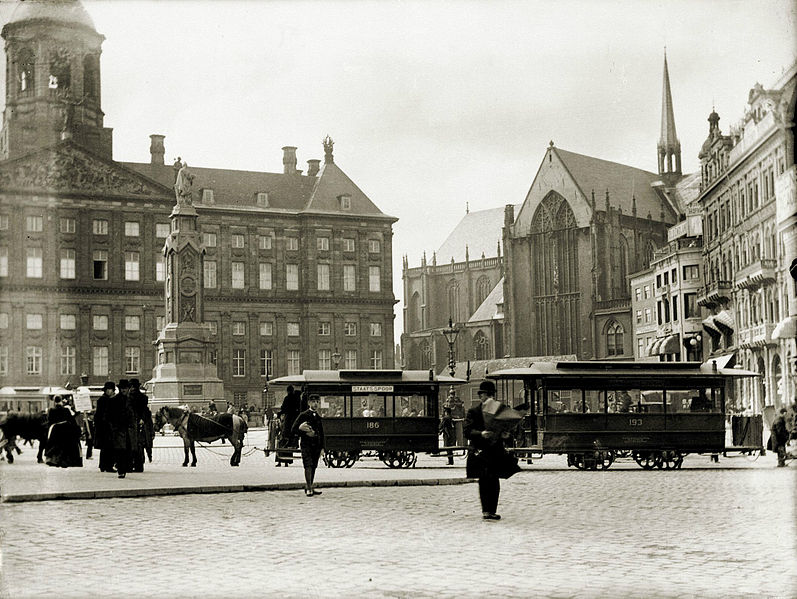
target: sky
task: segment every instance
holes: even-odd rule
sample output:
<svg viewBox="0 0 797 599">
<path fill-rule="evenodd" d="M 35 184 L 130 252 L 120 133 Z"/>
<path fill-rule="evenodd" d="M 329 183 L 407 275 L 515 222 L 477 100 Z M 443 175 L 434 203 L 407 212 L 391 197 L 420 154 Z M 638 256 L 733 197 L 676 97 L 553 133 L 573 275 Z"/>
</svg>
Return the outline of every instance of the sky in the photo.
<svg viewBox="0 0 797 599">
<path fill-rule="evenodd" d="M 560 148 L 655 171 L 661 111 L 663 55 L 666 45 L 676 122 L 685 173 L 699 168 L 697 154 L 708 132 L 707 116 L 715 106 L 723 132 L 743 116 L 749 90 L 757 81 L 768 87 L 797 59 L 797 4 L 792 0 L 698 0 L 420 1 L 100 0 L 83 0 L 99 32 L 105 35 L 102 58 L 102 102 L 106 126 L 113 128 L 115 160 L 149 162 L 149 134 L 165 134 L 166 161 L 181 155 L 191 166 L 282 172 L 282 146 L 298 146 L 299 169 L 310 159 L 323 159 L 321 140 L 328 134 L 335 140 L 335 161 L 382 211 L 400 219 L 394 226 L 394 292 L 402 300 L 401 263 L 405 254 L 411 267 L 419 265 L 424 250 L 431 256 L 469 208 L 474 211 L 522 203 L 550 140 Z M 6 21 L 16 2 L 1 1 L 0 21 Z M 400 302 L 396 307 L 396 340 L 402 327 Z"/>
</svg>

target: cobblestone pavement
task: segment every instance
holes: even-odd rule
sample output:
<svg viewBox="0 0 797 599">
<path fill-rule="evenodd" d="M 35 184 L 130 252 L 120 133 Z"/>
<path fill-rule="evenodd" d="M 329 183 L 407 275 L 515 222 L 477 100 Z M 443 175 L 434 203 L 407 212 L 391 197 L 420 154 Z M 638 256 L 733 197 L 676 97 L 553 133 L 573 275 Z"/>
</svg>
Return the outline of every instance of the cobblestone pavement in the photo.
<svg viewBox="0 0 797 599">
<path fill-rule="evenodd" d="M 710 465 L 706 457 L 690 457 L 681 471 L 644 471 L 634 466 L 599 472 L 565 470 L 563 460 L 551 455 L 502 484 L 500 523 L 481 520 L 476 485 L 420 487 L 327 488 L 320 497 L 308 498 L 296 491 L 38 502 L 0 505 L 3 559 L 0 597 L 11 599 L 34 597 L 401 597 L 797 597 L 797 540 L 795 498 L 797 463 L 778 470 L 771 454 L 754 462 L 741 458 Z"/>
</svg>

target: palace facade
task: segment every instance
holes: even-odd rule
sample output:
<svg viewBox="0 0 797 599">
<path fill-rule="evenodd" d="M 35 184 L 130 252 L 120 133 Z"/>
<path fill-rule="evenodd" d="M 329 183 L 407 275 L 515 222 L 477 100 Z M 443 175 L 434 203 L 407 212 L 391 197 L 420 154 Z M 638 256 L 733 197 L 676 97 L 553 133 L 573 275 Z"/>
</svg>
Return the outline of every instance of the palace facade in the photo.
<svg viewBox="0 0 797 599">
<path fill-rule="evenodd" d="M 82 5 L 76 0 L 56 3 L 20 3 L 1 32 L 6 44 L 6 97 L 0 151 L 0 386 L 77 385 L 83 377 L 92 385 L 119 378 L 149 379 L 156 362 L 155 339 L 165 323 L 163 245 L 170 230 L 169 215 L 175 202 L 175 169 L 165 162 L 165 136 L 152 134 L 149 162 L 116 162 L 112 155 L 112 131 L 102 123 L 100 54 L 103 38 Z M 383 213 L 335 163 L 332 139 L 325 139 L 322 159 L 310 159 L 305 173 L 297 168 L 296 147 L 282 148 L 282 173 L 192 167 L 195 210 L 206 250 L 204 268 L 205 322 L 214 345 L 213 356 L 229 402 L 262 405 L 265 378 L 295 373 L 307 368 L 392 368 L 394 364 L 392 268 L 392 225 L 397 219 Z"/>
</svg>

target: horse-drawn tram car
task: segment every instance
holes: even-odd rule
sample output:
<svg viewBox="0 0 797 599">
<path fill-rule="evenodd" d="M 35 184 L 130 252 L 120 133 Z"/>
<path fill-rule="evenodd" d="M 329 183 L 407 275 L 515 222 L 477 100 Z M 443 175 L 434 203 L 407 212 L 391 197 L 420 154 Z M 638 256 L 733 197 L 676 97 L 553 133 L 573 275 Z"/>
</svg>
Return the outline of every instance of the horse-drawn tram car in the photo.
<svg viewBox="0 0 797 599">
<path fill-rule="evenodd" d="M 323 417 L 327 462 L 330 467 L 350 467 L 363 455 L 375 455 L 390 468 L 407 468 L 415 465 L 417 452 L 437 452 L 439 444 L 438 429 L 439 415 L 438 410 L 440 385 L 464 384 L 464 380 L 436 374 L 426 370 L 305 370 L 302 374 L 282 377 L 270 381 L 269 385 L 290 386 L 301 391 L 303 399 L 313 394 L 320 397 L 320 412 Z"/>
<path fill-rule="evenodd" d="M 533 363 L 527 368 L 515 368 L 488 373 L 488 378 L 495 379 L 503 402 L 525 412 L 515 452 L 522 455 L 567 454 L 569 465 L 581 469 L 608 469 L 618 457 L 631 457 L 644 469 L 662 468 L 679 469 L 686 453 L 708 453 L 714 455 L 731 451 L 761 451 L 761 433 L 752 436 L 753 444 L 726 447 L 726 399 L 735 378 L 757 376 L 755 372 L 717 368 L 714 363 L 684 362 L 573 362 Z"/>
</svg>

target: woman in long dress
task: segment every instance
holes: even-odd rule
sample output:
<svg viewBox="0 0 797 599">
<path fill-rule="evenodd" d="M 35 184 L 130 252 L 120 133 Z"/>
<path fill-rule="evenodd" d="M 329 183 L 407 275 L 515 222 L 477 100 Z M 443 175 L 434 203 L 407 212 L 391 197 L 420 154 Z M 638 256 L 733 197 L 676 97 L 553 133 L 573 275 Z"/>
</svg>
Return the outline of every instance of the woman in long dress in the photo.
<svg viewBox="0 0 797 599">
<path fill-rule="evenodd" d="M 45 452 L 46 465 L 65 468 L 70 467 L 83 467 L 80 444 L 80 430 L 70 409 L 63 405 L 61 396 L 55 396 L 54 401 L 54 406 L 48 410 L 48 423 L 49 427 Z"/>
</svg>

